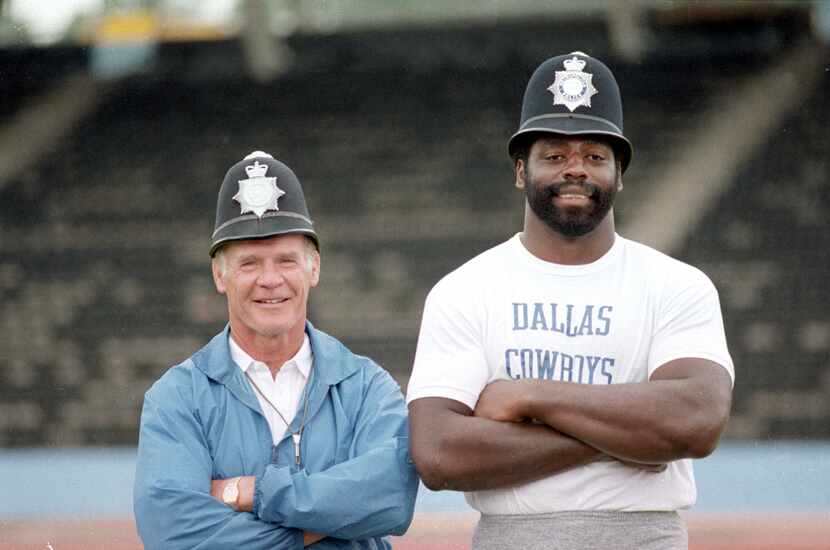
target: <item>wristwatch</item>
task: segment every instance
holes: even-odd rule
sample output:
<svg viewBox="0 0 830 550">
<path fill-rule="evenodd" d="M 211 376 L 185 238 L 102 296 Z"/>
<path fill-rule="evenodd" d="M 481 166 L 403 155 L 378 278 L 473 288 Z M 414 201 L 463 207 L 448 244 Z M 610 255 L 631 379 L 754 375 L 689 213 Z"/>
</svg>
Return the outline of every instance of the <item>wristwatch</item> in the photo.
<svg viewBox="0 0 830 550">
<path fill-rule="evenodd" d="M 235 509 L 237 507 L 239 496 L 239 487 L 240 477 L 235 477 L 226 483 L 223 489 L 222 498 L 223 503 Z"/>
</svg>

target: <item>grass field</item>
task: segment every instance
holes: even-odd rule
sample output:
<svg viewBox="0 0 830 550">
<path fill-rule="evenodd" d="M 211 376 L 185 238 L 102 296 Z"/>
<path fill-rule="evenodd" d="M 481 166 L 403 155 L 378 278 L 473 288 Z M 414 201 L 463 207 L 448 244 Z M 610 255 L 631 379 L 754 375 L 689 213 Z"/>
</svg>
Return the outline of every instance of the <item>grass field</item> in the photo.
<svg viewBox="0 0 830 550">
<path fill-rule="evenodd" d="M 690 537 L 690 550 L 830 550 L 830 512 L 806 514 L 687 515 Z M 142 546 L 131 520 L 109 520 L 91 521 L 74 520 L 70 521 L 16 521 L 0 523 L 0 550 L 141 550 Z M 406 536 L 392 538 L 395 550 L 463 550 L 469 548 L 471 535 L 476 516 L 471 513 L 450 513 L 442 515 L 418 515 Z"/>
</svg>

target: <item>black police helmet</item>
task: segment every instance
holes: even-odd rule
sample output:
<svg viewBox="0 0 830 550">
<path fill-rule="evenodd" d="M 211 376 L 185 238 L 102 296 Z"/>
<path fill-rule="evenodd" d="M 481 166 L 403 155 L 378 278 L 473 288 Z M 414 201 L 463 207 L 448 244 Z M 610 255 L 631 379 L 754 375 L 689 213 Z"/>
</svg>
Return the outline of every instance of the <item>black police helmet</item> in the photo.
<svg viewBox="0 0 830 550">
<path fill-rule="evenodd" d="M 600 61 L 581 52 L 573 52 L 548 59 L 537 68 L 529 80 L 524 96 L 519 129 L 509 140 L 508 149 L 511 158 L 515 158 L 519 146 L 536 133 L 550 133 L 568 136 L 594 136 L 608 141 L 621 161 L 622 172 L 626 169 L 634 152 L 631 143 L 623 134 L 623 112 L 619 87 L 611 71 Z"/>
<path fill-rule="evenodd" d="M 215 224 L 209 255 L 213 256 L 219 247 L 230 241 L 265 238 L 285 234 L 302 234 L 310 237 L 319 250 L 319 241 L 307 208 L 303 191 L 298 179 L 291 169 L 268 154 L 260 151 L 255 151 L 231 167 L 226 174 L 218 195 Z"/>
</svg>

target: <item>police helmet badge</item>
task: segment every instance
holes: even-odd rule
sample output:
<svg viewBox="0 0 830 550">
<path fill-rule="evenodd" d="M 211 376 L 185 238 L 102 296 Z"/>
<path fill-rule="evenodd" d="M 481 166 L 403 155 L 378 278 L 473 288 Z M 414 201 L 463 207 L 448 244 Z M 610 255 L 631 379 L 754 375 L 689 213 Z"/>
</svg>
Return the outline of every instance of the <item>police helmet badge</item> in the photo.
<svg viewBox="0 0 830 550">
<path fill-rule="evenodd" d="M 575 54 L 586 55 L 579 52 L 573 52 L 572 57 L 563 61 L 565 71 L 555 71 L 555 82 L 547 88 L 554 96 L 554 105 L 563 105 L 573 112 L 579 105 L 591 108 L 591 97 L 598 93 L 592 82 L 593 75 L 582 71 L 586 64 L 584 60 L 578 58 Z"/>
<path fill-rule="evenodd" d="M 248 176 L 247 179 L 238 180 L 239 189 L 233 199 L 241 205 L 241 215 L 251 211 L 260 219 L 267 210 L 278 210 L 278 199 L 286 193 L 277 186 L 277 177 L 265 177 L 269 166 L 256 160 L 254 164 L 246 166 L 245 171 Z"/>
<path fill-rule="evenodd" d="M 230 167 L 224 176 L 217 198 L 215 222 L 209 252 L 211 258 L 226 243 L 231 241 L 266 238 L 279 235 L 299 234 L 308 236 L 319 250 L 319 240 L 309 213 L 301 183 L 294 172 L 286 165 L 264 151 L 254 151 Z"/>
</svg>

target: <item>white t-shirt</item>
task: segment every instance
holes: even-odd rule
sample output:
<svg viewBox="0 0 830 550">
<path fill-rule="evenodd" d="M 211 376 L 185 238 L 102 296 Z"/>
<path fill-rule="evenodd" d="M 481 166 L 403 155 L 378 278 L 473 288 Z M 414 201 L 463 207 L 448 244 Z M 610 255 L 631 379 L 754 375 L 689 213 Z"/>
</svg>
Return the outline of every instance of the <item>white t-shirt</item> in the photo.
<svg viewBox="0 0 830 550">
<path fill-rule="evenodd" d="M 734 380 L 734 368 L 727 347 L 717 290 L 703 272 L 646 246 L 616 235 L 612 248 L 599 260 L 587 265 L 559 265 L 541 260 L 526 251 L 518 235 L 476 257 L 441 279 L 427 296 L 412 375 L 408 383 L 407 403 L 423 397 L 446 397 L 474 407 L 483 388 L 493 380 L 530 377 L 593 384 L 620 384 L 646 381 L 656 368 L 675 359 L 687 357 L 705 358 L 723 366 Z M 485 514 L 526 514 L 573 510 L 661 511 L 690 507 L 697 498 L 691 459 L 672 461 L 663 473 L 643 472 L 608 458 L 539 480 L 509 488 L 466 493 L 469 504 Z"/>
</svg>

